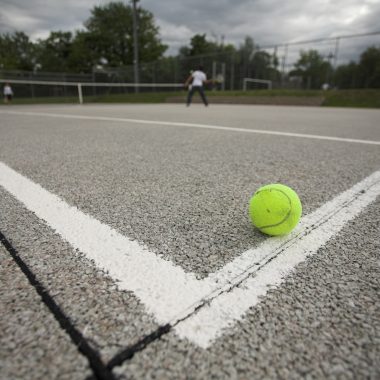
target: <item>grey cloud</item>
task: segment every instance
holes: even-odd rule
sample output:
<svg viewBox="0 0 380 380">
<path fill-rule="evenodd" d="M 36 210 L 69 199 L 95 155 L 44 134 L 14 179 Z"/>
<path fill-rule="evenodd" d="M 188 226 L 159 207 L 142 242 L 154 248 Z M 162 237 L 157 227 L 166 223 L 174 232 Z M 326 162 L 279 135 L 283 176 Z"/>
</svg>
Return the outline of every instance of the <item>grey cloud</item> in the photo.
<svg viewBox="0 0 380 380">
<path fill-rule="evenodd" d="M 224 35 L 227 41 L 237 45 L 242 42 L 247 35 L 252 37 L 261 45 L 281 43 L 348 34 L 363 33 L 379 29 L 377 25 L 380 14 L 380 2 L 376 0 L 364 0 L 360 2 L 353 0 L 317 0 L 313 1 L 291 0 L 284 1 L 272 0 L 241 0 L 237 1 L 229 0 L 195 0 L 190 3 L 176 0 L 165 0 L 165 7 L 155 0 L 145 0 L 143 4 L 157 16 L 168 24 L 177 25 L 185 25 L 194 33 L 207 33 L 210 39 L 212 32 L 219 36 Z M 351 46 L 358 46 L 354 50 L 360 49 L 360 42 L 363 46 L 368 41 L 363 40 L 351 41 Z M 368 11 L 364 15 L 357 14 L 361 7 L 366 7 Z M 371 37 L 374 42 L 379 44 L 380 37 Z M 182 44 L 189 42 L 182 40 Z M 319 49 L 324 46 L 315 46 Z M 347 49 L 349 44 L 345 41 Z"/>
<path fill-rule="evenodd" d="M 206 33 L 211 40 L 215 34 L 219 39 L 224 34 L 226 43 L 241 44 L 247 34 L 263 45 L 348 34 L 362 33 L 379 29 L 378 24 L 380 13 L 380 0 L 316 0 L 312 1 L 304 0 L 194 0 L 190 2 L 185 0 L 140 0 L 141 6 L 151 11 L 159 24 L 163 42 L 171 46 L 169 53 L 175 54 L 180 46 L 188 44 L 191 36 L 197 33 Z M 11 32 L 23 25 L 25 31 L 32 37 L 47 35 L 50 30 L 77 30 L 90 15 L 90 10 L 96 5 L 107 4 L 109 0 L 48 0 L 47 5 L 45 0 L 0 0 L 0 33 Z M 366 39 L 342 43 L 342 58 L 344 46 L 347 51 L 358 50 Z M 380 36 L 372 37 L 371 42 L 379 44 Z"/>
<path fill-rule="evenodd" d="M 21 30 L 25 32 L 33 38 L 36 36 L 47 35 L 50 31 L 57 30 L 72 31 L 80 27 L 90 14 L 90 10 L 94 5 L 95 1 L 90 0 L 84 1 L 66 0 L 62 1 L 58 0 L 16 0 L 8 1 L 0 0 L 0 11 L 2 16 L 0 26 L 0 33 L 11 32 L 17 30 Z M 18 22 L 19 19 L 24 19 L 28 21 L 22 23 Z M 96 3 L 106 3 L 109 1 L 96 1 Z"/>
</svg>

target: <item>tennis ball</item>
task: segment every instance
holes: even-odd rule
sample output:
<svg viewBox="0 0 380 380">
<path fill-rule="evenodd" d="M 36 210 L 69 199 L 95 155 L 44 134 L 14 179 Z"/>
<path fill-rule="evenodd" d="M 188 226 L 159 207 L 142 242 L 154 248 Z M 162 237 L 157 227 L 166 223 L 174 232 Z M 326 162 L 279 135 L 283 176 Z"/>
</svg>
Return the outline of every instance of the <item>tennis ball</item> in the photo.
<svg viewBox="0 0 380 380">
<path fill-rule="evenodd" d="M 299 222 L 302 212 L 302 205 L 296 192 L 289 187 L 281 184 L 269 184 L 258 189 L 252 197 L 249 206 L 249 214 L 253 224 L 256 227 L 262 232 L 269 235 L 284 235 L 290 232 Z"/>
</svg>

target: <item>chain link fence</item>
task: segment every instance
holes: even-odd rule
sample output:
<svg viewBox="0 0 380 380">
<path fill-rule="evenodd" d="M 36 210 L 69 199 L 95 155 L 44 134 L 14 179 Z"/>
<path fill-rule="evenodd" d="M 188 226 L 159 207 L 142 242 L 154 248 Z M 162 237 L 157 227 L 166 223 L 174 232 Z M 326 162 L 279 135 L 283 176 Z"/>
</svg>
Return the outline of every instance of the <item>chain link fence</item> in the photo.
<svg viewBox="0 0 380 380">
<path fill-rule="evenodd" d="M 284 89 L 319 89 L 324 86 L 340 88 L 340 83 L 344 83 L 345 88 L 370 87 L 369 82 L 356 80 L 354 75 L 360 75 L 353 70 L 349 71 L 351 62 L 359 63 L 363 52 L 372 46 L 380 50 L 380 32 L 360 34 L 266 46 L 256 46 L 252 49 L 237 49 L 233 52 L 218 52 L 196 56 L 184 57 L 166 57 L 159 61 L 147 63 L 140 63 L 139 68 L 140 83 L 151 84 L 140 91 L 162 91 L 163 89 L 155 84 L 177 84 L 184 83 L 191 71 L 202 65 L 208 77 L 217 80 L 212 89 L 217 90 Z M 8 79 L 92 83 L 134 83 L 134 69 L 132 65 L 124 67 L 113 68 L 98 66 L 90 73 L 86 74 L 70 73 L 52 73 L 37 71 L 32 72 L 14 71 L 0 71 L 0 80 Z M 319 62 L 304 62 L 304 71 L 296 69 L 296 63 L 300 61 L 300 52 L 310 52 L 311 50 L 317 52 Z M 33 85 L 24 90 L 28 96 L 33 95 Z M 62 87 L 56 91 L 71 92 L 69 88 Z M 380 61 L 372 63 L 380 67 Z M 129 87 L 122 91 L 134 91 Z M 340 78 L 345 75 L 345 82 Z M 95 88 L 90 91 L 96 92 Z"/>
</svg>

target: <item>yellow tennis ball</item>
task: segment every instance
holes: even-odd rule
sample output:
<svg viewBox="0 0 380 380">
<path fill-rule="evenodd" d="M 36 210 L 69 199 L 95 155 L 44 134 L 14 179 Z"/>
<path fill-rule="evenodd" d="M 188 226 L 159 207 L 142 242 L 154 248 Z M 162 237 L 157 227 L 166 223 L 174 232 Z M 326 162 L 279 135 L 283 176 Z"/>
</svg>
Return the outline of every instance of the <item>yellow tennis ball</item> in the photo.
<svg viewBox="0 0 380 380">
<path fill-rule="evenodd" d="M 252 197 L 249 206 L 249 214 L 253 224 L 256 227 L 262 232 L 266 234 L 275 236 L 288 234 L 299 222 L 302 212 L 302 204 L 296 192 L 289 187 L 281 184 L 269 184 L 258 189 Z"/>
</svg>

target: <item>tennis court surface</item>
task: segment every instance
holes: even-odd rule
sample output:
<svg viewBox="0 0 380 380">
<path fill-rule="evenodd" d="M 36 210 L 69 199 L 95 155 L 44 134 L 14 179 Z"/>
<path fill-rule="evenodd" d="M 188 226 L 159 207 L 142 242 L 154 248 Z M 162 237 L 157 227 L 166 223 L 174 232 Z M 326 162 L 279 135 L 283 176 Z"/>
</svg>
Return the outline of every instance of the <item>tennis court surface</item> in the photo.
<svg viewBox="0 0 380 380">
<path fill-rule="evenodd" d="M 224 105 L 194 106 L 169 105 L 88 105 L 12 106 L 0 108 L 0 177 L 1 369 L 1 379 L 128 379 L 379 378 L 380 292 L 380 110 Z M 249 199 L 258 187 L 270 183 L 284 183 L 298 192 L 303 205 L 303 216 L 298 227 L 288 236 L 269 238 L 252 227 L 247 213 Z"/>
</svg>

